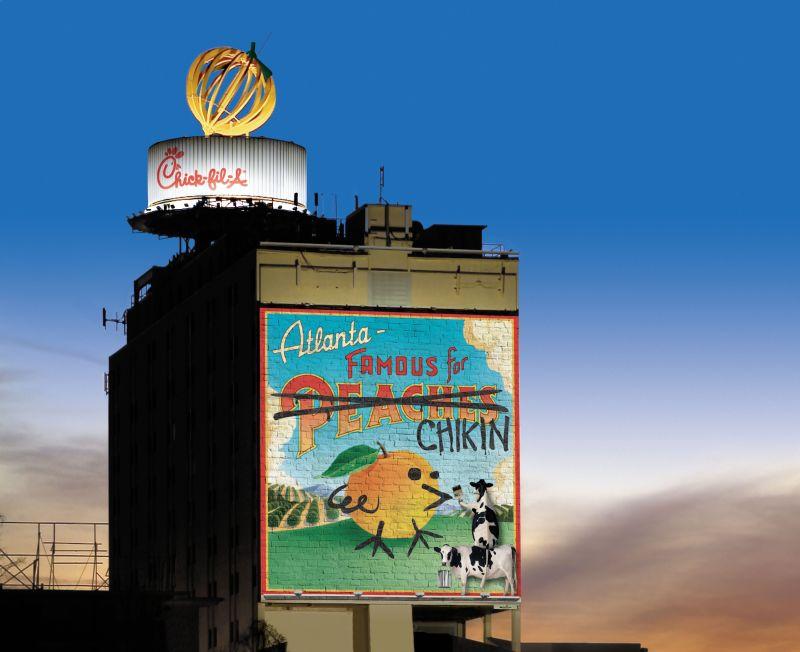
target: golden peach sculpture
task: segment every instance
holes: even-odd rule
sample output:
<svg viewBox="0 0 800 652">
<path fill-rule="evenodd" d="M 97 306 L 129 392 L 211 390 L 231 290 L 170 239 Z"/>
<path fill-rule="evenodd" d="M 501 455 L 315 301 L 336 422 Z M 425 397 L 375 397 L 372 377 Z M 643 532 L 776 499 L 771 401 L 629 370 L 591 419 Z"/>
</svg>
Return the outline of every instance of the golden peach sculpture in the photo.
<svg viewBox="0 0 800 652">
<path fill-rule="evenodd" d="M 201 125 L 206 136 L 214 134 L 229 136 L 248 135 L 268 121 L 275 107 L 276 91 L 271 71 L 256 57 L 254 42 L 248 52 L 229 47 L 212 48 L 200 54 L 190 66 L 186 81 L 186 96 L 190 109 Z"/>
</svg>

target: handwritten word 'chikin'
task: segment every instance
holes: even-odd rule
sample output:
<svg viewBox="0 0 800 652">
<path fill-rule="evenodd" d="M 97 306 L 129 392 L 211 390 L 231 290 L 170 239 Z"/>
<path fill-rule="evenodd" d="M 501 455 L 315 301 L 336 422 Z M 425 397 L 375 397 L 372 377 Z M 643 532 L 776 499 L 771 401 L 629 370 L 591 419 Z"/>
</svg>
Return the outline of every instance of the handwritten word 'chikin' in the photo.
<svg viewBox="0 0 800 652">
<path fill-rule="evenodd" d="M 283 362 L 286 363 L 286 353 L 290 351 L 297 351 L 297 356 L 312 355 L 317 353 L 355 346 L 371 342 L 372 338 L 368 327 L 357 328 L 355 322 L 351 321 L 349 330 L 330 333 L 325 333 L 322 327 L 311 328 L 305 333 L 301 320 L 296 320 L 283 334 L 279 348 L 273 350 L 272 352 L 280 355 Z M 385 330 L 377 330 L 376 334 L 382 334 Z"/>
</svg>

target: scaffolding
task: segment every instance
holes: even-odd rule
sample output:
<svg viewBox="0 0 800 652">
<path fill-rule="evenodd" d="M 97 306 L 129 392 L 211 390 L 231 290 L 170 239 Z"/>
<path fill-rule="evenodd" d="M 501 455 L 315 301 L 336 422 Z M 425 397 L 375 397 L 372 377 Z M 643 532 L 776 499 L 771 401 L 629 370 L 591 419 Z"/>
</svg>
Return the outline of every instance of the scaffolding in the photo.
<svg viewBox="0 0 800 652">
<path fill-rule="evenodd" d="M 58 589 L 88 590 L 92 591 L 107 590 L 109 585 L 108 568 L 108 523 L 95 522 L 0 521 L 0 588 L 37 590 Z"/>
</svg>

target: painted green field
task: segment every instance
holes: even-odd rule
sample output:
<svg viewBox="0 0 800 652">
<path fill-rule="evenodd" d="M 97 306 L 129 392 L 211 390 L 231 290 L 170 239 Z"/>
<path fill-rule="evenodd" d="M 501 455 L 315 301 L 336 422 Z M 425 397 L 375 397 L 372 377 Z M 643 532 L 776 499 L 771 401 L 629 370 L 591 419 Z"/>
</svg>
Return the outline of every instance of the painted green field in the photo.
<svg viewBox="0 0 800 652">
<path fill-rule="evenodd" d="M 451 515 L 434 517 L 423 529 L 441 534 L 442 538 L 428 538 L 430 550 L 418 543 L 410 557 L 406 555 L 412 539 L 385 539 L 395 557 L 392 561 L 380 548 L 372 558 L 372 544 L 356 552 L 355 547 L 370 536 L 350 519 L 321 526 L 294 530 L 273 531 L 269 533 L 269 590 L 344 591 L 443 591 L 437 587 L 437 572 L 441 567 L 441 557 L 432 549 L 445 543 L 452 545 L 472 545 L 470 520 Z M 500 542 L 512 544 L 514 535 L 514 522 L 500 522 Z M 486 591 L 503 593 L 504 584 L 501 579 L 486 582 Z M 479 579 L 471 578 L 468 585 L 468 592 L 480 592 Z M 460 594 L 461 586 L 453 586 L 450 591 Z"/>
</svg>

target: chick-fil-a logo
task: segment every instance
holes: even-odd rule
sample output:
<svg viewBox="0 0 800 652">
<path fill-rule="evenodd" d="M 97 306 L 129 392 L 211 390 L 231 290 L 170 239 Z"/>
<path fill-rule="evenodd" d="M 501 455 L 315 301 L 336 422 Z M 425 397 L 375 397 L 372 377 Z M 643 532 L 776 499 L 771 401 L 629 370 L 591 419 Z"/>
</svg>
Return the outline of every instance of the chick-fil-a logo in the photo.
<svg viewBox="0 0 800 652">
<path fill-rule="evenodd" d="M 184 156 L 184 152 L 176 147 L 171 147 L 166 150 L 164 157 L 157 167 L 156 178 L 159 187 L 163 189 L 179 188 L 187 186 L 199 187 L 206 185 L 211 190 L 215 190 L 218 185 L 229 189 L 236 185 L 247 186 L 248 181 L 244 178 L 246 171 L 237 167 L 234 173 L 230 173 L 225 167 L 209 169 L 205 175 L 196 169 L 190 174 L 183 172 L 179 160 Z"/>
</svg>

